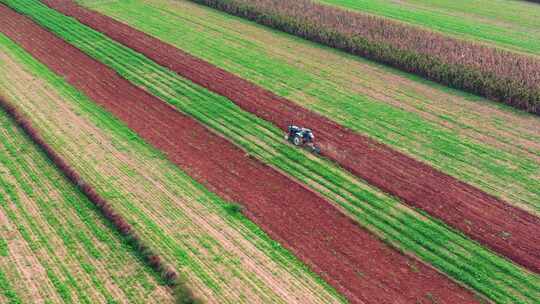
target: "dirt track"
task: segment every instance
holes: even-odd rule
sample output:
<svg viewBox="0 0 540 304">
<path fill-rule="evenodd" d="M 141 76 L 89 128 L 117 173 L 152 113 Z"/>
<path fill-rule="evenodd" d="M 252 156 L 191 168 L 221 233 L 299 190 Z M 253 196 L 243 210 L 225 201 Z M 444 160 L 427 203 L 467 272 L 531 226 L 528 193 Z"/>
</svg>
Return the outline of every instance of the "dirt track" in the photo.
<svg viewBox="0 0 540 304">
<path fill-rule="evenodd" d="M 202 85 L 212 91 L 227 97 L 243 109 L 273 123 L 283 129 L 292 121 L 316 129 L 318 141 L 325 152 L 325 156 L 335 161 L 352 173 L 388 193 L 398 197 L 407 204 L 421 209 L 502 255 L 535 272 L 540 274 L 540 218 L 509 204 L 414 159 L 352 131 L 328 119 L 310 111 L 238 77 L 190 55 L 170 45 L 101 14 L 80 7 L 69 0 L 43 0 L 47 5 L 60 11 L 99 31 L 198 84 Z"/>
<path fill-rule="evenodd" d="M 366 231 L 358 227 L 326 201 L 308 189 L 256 160 L 246 157 L 245 153 L 226 140 L 214 134 L 191 118 L 180 113 L 167 104 L 129 83 L 110 69 L 40 27 L 27 18 L 16 13 L 0 4 L 0 30 L 70 83 L 122 120 L 148 142 L 164 152 L 170 159 L 189 174 L 219 195 L 242 204 L 248 217 L 294 253 L 354 303 L 408 303 L 426 300 L 426 295 L 430 294 L 443 303 L 473 303 L 477 301 L 473 294 L 425 264 L 418 263 L 417 267 L 410 267 L 411 259 L 397 252 Z"/>
</svg>

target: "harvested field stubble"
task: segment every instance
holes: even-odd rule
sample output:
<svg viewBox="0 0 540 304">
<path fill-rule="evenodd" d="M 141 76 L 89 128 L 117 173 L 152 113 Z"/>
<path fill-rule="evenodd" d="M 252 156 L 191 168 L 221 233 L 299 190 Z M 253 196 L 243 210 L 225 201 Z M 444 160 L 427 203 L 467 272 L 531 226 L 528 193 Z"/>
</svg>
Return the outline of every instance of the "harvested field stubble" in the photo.
<svg viewBox="0 0 540 304">
<path fill-rule="evenodd" d="M 365 230 L 360 229 L 322 198 L 269 167 L 246 156 L 244 152 L 159 100 L 127 82 L 114 71 L 85 56 L 81 52 L 38 27 L 27 19 L 5 8 L 0 11 L 8 22 L 17 21 L 18 25 L 3 23 L 2 30 L 26 49 L 58 73 L 63 75 L 75 86 L 114 113 L 149 142 L 165 152 L 176 163 L 219 194 L 242 203 L 248 216 L 288 247 L 354 302 L 406 302 L 423 299 L 427 293 L 442 301 L 470 303 L 476 301 L 473 295 L 431 268 L 419 262 L 413 270 L 408 265 L 411 260 L 386 246 Z M 79 64 L 75 65 L 65 65 L 59 54 Z M 108 80 L 89 83 L 85 80 L 97 77 Z M 288 189 L 285 194 L 275 189 Z M 399 291 L 388 286 L 401 286 Z M 25 35 L 20 35 L 20 29 L 25 30 Z"/>
<path fill-rule="evenodd" d="M 129 239 L 123 236 L 101 215 L 95 205 L 55 167 L 47 153 L 30 138 L 39 140 L 39 136 L 28 122 L 15 113 L 15 109 L 0 98 L 0 173 L 0 240 L 5 239 L 5 248 L 0 253 L 0 285 L 8 303 L 37 303 L 47 300 L 55 303 L 66 302 L 96 303 L 101 302 L 168 303 L 173 301 L 169 288 L 159 287 L 159 277 L 141 261 L 143 256 L 138 255 L 129 244 Z"/>
<path fill-rule="evenodd" d="M 377 143 L 346 128 L 328 119 L 318 115 L 236 76 L 188 54 L 178 49 L 107 17 L 80 7 L 69 1 L 44 0 L 44 2 L 66 14 L 72 16 L 162 65 L 215 92 L 227 97 L 245 110 L 273 123 L 281 129 L 285 128 L 290 121 L 300 121 L 309 126 L 317 126 L 318 141 L 324 147 L 323 154 L 338 163 L 349 171 L 388 193 L 401 198 L 405 203 L 425 211 L 499 253 L 536 272 L 540 270 L 540 240 L 531 242 L 529 238 L 540 238 L 540 219 L 528 213 L 441 172 L 383 145 Z M 512 237 L 502 238 L 506 233 Z"/>
<path fill-rule="evenodd" d="M 45 153 L 64 175 L 77 187 L 83 192 L 86 196 L 101 212 L 104 217 L 111 222 L 118 231 L 148 264 L 152 269 L 161 274 L 162 279 L 175 291 L 179 301 L 183 303 L 198 303 L 198 300 L 194 298 L 192 293 L 184 284 L 180 279 L 175 269 L 169 265 L 151 248 L 149 248 L 132 227 L 123 217 L 114 210 L 112 206 L 93 189 L 90 185 L 86 183 L 76 171 L 58 154 L 54 151 L 50 145 L 46 143 L 38 132 L 26 118 L 22 116 L 18 109 L 8 102 L 0 95 L 0 105 L 32 140 L 36 145 L 42 149 Z"/>
<path fill-rule="evenodd" d="M 537 58 L 460 40 L 383 18 L 356 13 L 333 7 L 315 3 L 309 0 L 292 1 L 248 0 L 191 0 L 197 2 L 301 37 L 371 59 L 443 84 L 497 100 L 532 113 L 540 114 L 540 62 Z"/>
</svg>

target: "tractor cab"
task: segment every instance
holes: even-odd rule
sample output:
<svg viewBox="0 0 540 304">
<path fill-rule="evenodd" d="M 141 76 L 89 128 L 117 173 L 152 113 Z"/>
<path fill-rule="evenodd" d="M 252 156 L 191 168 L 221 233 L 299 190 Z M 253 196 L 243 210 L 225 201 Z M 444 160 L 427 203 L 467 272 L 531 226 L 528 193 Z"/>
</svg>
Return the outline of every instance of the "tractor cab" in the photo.
<svg viewBox="0 0 540 304">
<path fill-rule="evenodd" d="M 292 143 L 296 146 L 306 146 L 310 148 L 312 152 L 320 153 L 320 149 L 314 145 L 314 140 L 315 138 L 311 129 L 301 127 L 294 125 L 289 125 L 287 130 L 286 139 Z"/>
</svg>

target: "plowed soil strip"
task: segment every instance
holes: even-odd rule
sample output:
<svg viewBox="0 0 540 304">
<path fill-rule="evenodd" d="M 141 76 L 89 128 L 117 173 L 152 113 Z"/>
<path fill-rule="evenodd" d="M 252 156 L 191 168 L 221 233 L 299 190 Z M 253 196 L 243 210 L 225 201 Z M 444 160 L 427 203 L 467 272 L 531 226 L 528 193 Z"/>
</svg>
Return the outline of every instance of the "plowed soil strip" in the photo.
<svg viewBox="0 0 540 304">
<path fill-rule="evenodd" d="M 474 187 L 458 180 L 399 152 L 352 131 L 328 119 L 291 102 L 198 58 L 192 56 L 170 45 L 111 18 L 79 6 L 71 0 L 43 0 L 47 5 L 97 30 L 194 82 L 230 99 L 243 109 L 273 123 L 283 129 L 292 122 L 313 128 L 317 135 L 317 141 L 322 147 L 324 156 L 330 158 L 355 175 L 386 192 L 401 199 L 406 204 L 423 210 L 491 249 L 536 273 L 540 273 L 540 219 L 524 210 L 517 208 Z"/>
<path fill-rule="evenodd" d="M 366 231 L 359 228 L 322 198 L 269 167 L 251 158 L 229 142 L 211 132 L 191 118 L 180 113 L 165 103 L 131 84 L 110 69 L 43 29 L 26 17 L 18 14 L 0 4 L 0 30 L 49 67 L 91 98 L 117 116 L 150 143 L 167 154 L 170 160 L 218 194 L 242 204 L 247 215 L 273 237 L 291 250 L 331 284 L 355 303 L 408 303 L 425 300 L 426 296 L 450 303 L 476 303 L 474 295 L 425 264 L 419 263 L 417 267 L 410 267 L 411 259 L 395 251 Z"/>
</svg>

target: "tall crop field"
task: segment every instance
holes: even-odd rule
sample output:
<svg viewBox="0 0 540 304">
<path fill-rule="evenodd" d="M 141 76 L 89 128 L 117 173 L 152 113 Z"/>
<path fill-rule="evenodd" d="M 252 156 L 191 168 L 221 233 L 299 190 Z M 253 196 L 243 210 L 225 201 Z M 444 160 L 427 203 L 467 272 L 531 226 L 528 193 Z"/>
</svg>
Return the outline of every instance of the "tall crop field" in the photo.
<svg viewBox="0 0 540 304">
<path fill-rule="evenodd" d="M 84 26 L 37 3 L 23 6 L 11 1 L 3 1 L 14 8 L 30 16 L 36 21 L 98 60 L 113 68 L 121 75 L 135 84 L 140 86 L 227 137 L 253 155 L 293 176 L 331 200 L 357 220 L 360 224 L 398 248 L 415 254 L 443 272 L 496 302 L 531 302 L 538 293 L 538 276 L 530 273 L 487 250 L 437 221 L 405 207 L 392 198 L 364 184 L 329 162 L 298 151 L 282 141 L 282 131 L 250 114 L 243 111 L 230 101 L 214 94 L 184 79 L 138 54 L 116 43 Z"/>
<path fill-rule="evenodd" d="M 317 2 L 397 20 L 456 37 L 479 42 L 507 49 L 536 55 L 540 55 L 540 34 L 537 30 L 540 25 L 540 6 L 525 1 L 489 0 L 412 0 L 408 1 L 374 0 L 317 0 Z"/>
<path fill-rule="evenodd" d="M 443 35 L 382 18 L 348 11 L 342 9 L 315 3 L 310 0 L 293 1 L 247 0 L 193 0 L 193 1 L 216 8 L 301 37 L 371 59 L 405 71 L 419 75 L 427 79 L 493 99 L 533 113 L 540 114 L 540 59 L 449 37 Z"/>
</svg>

